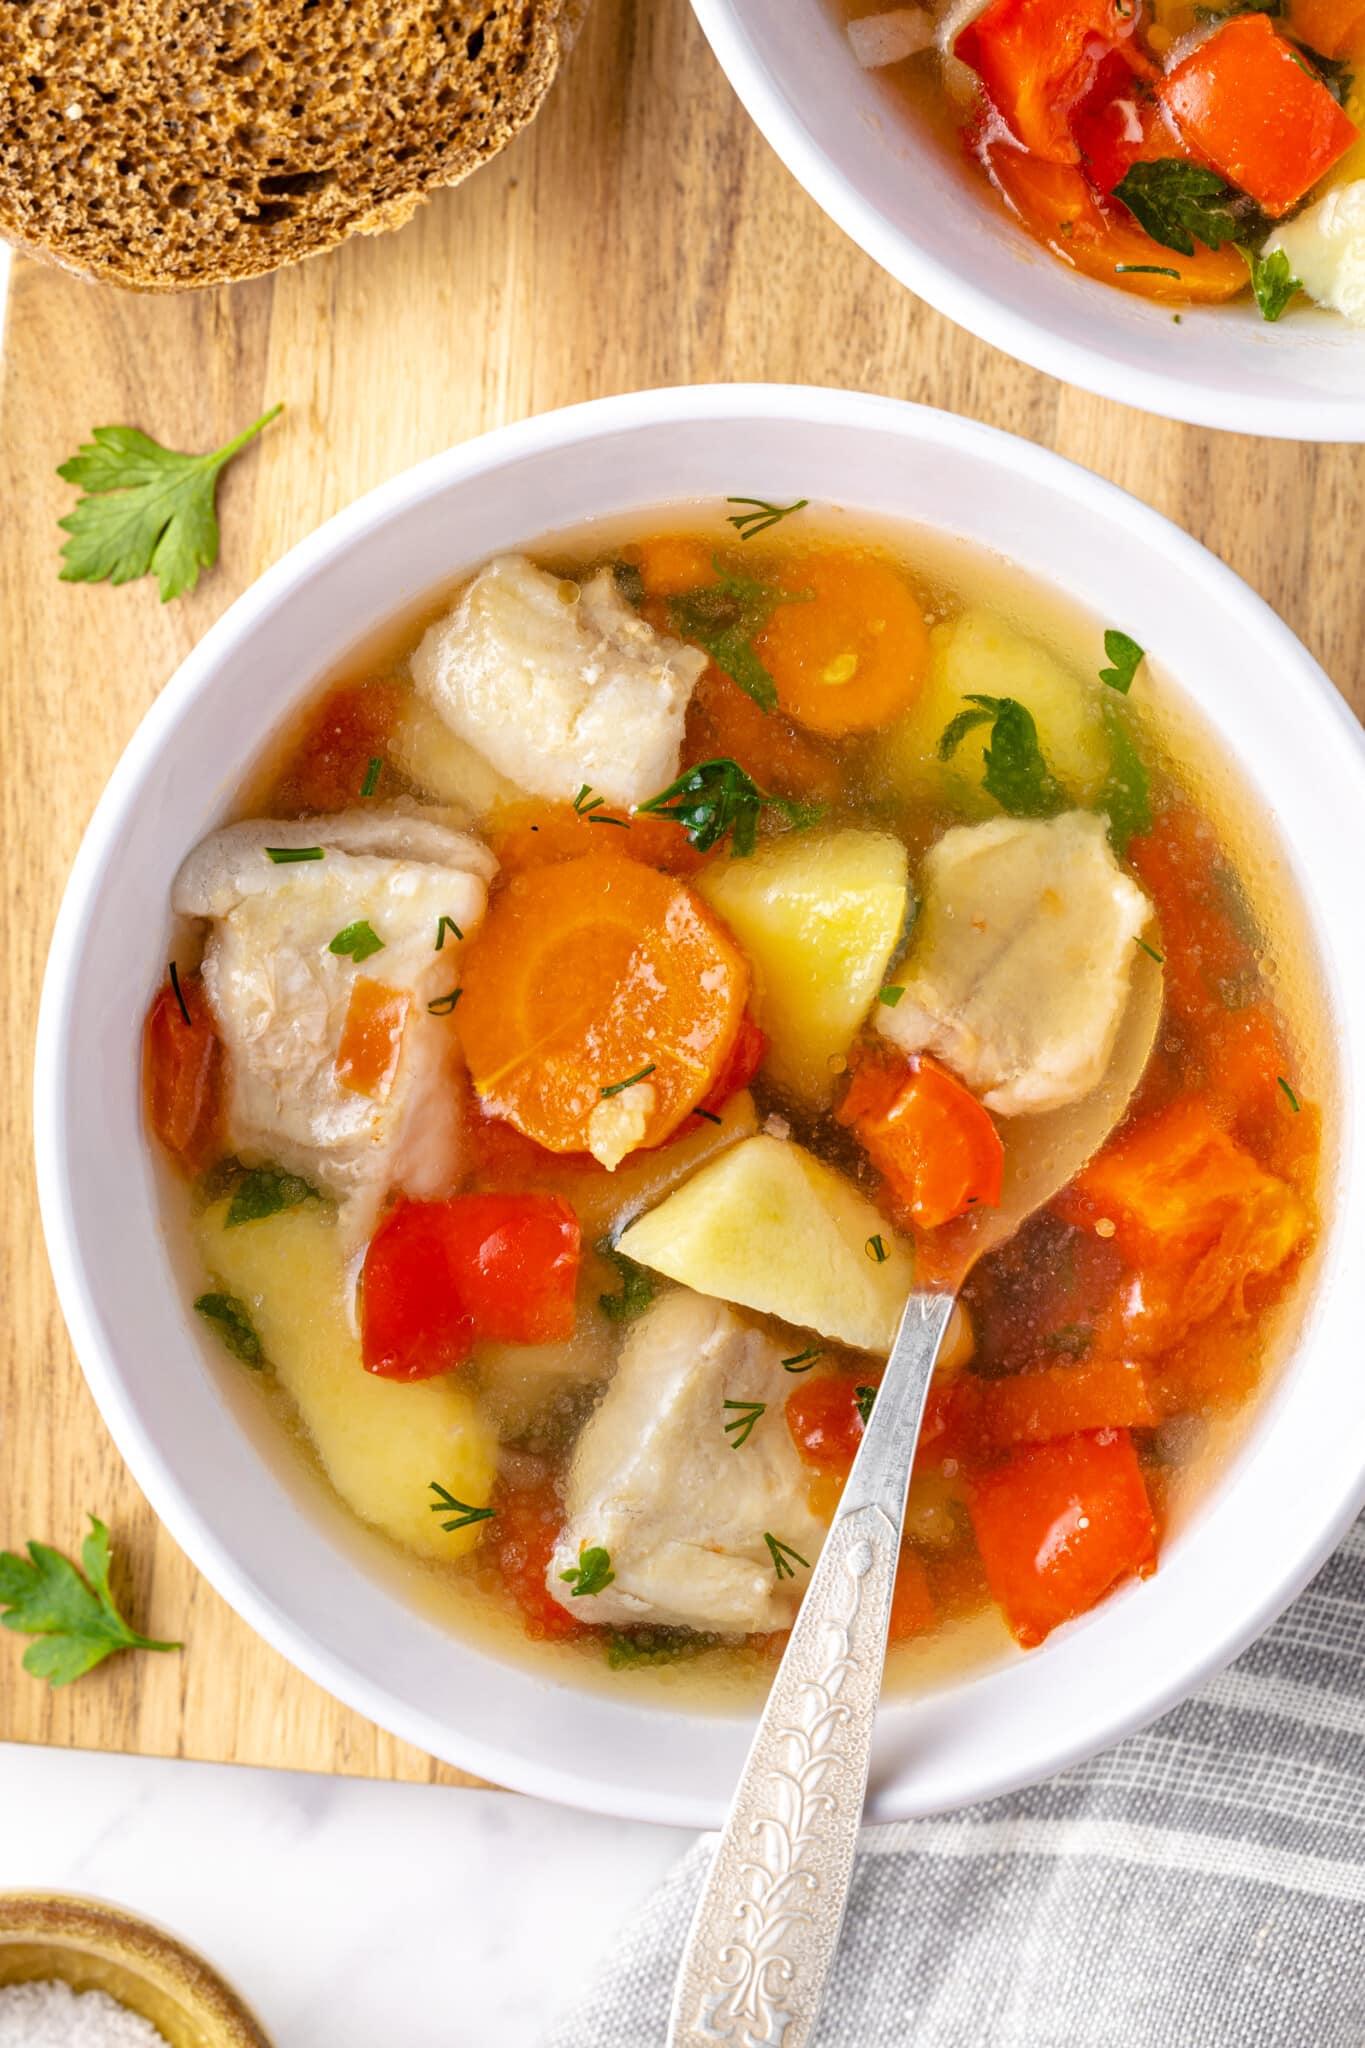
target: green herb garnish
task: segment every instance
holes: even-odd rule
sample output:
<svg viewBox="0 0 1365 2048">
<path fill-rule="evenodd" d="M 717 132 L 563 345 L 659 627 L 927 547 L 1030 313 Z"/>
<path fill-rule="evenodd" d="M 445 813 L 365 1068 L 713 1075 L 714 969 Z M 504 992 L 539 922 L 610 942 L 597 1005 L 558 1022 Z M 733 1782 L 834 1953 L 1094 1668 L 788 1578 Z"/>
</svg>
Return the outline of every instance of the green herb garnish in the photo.
<svg viewBox="0 0 1365 2048">
<path fill-rule="evenodd" d="M 171 960 L 168 969 L 170 983 L 185 1025 L 193 1029 L 193 1022 L 182 991 L 176 962 Z"/>
<path fill-rule="evenodd" d="M 1010 816 L 1043 817 L 1055 814 L 1065 803 L 1065 793 L 1049 769 L 1039 743 L 1036 725 L 1031 713 L 1017 700 L 973 693 L 968 698 L 970 708 L 958 713 L 945 728 L 937 747 L 940 760 L 948 760 L 965 735 L 980 725 L 991 724 L 991 737 L 984 754 L 983 786 Z"/>
<path fill-rule="evenodd" d="M 855 1400 L 863 1427 L 866 1428 L 879 1389 L 873 1385 L 860 1385 L 855 1388 Z"/>
<path fill-rule="evenodd" d="M 59 467 L 58 475 L 85 493 L 58 525 L 71 536 L 62 548 L 61 580 L 122 584 L 154 572 L 163 604 L 194 588 L 201 568 L 211 567 L 217 558 L 220 535 L 214 503 L 218 478 L 225 465 L 283 409 L 278 404 L 221 449 L 198 456 L 168 450 L 134 427 L 98 427 L 76 455 Z"/>
<path fill-rule="evenodd" d="M 1135 942 L 1157 965 L 1164 965 L 1164 955 L 1140 937 L 1136 937 Z"/>
<path fill-rule="evenodd" d="M 719 1114 L 699 1106 L 691 1113 L 719 1126 L 723 1123 L 723 1118 Z"/>
<path fill-rule="evenodd" d="M 82 1545 L 81 1558 L 84 1576 L 68 1559 L 49 1547 L 30 1540 L 27 1560 L 11 1552 L 0 1553 L 0 1605 L 9 1609 L 0 1619 L 11 1630 L 37 1637 L 24 1654 L 22 1667 L 32 1675 L 47 1679 L 54 1688 L 69 1684 L 122 1648 L 167 1652 L 180 1649 L 181 1643 L 152 1640 L 133 1630 L 120 1613 L 109 1590 L 110 1545 L 107 1527 L 91 1514 L 91 1528 Z"/>
<path fill-rule="evenodd" d="M 269 859 L 276 864 L 289 864 L 316 861 L 324 858 L 324 849 L 319 846 L 294 848 L 282 847 L 267 847 L 265 851 Z"/>
<path fill-rule="evenodd" d="M 301 1177 L 269 1167 L 250 1169 L 233 1191 L 224 1222 L 224 1228 L 234 1228 L 255 1220 L 261 1220 L 298 1206 L 308 1199 L 320 1199 L 317 1190 Z"/>
<path fill-rule="evenodd" d="M 615 1321 L 631 1321 L 646 1309 L 653 1298 L 655 1283 L 652 1272 L 619 1251 L 608 1237 L 598 1240 L 595 1248 L 600 1256 L 616 1267 L 621 1277 L 621 1292 L 613 1294 L 603 1293 L 598 1298 L 600 1308 L 609 1319 Z"/>
<path fill-rule="evenodd" d="M 561 1580 L 572 1584 L 572 1597 L 584 1597 L 598 1594 L 614 1581 L 615 1574 L 612 1570 L 608 1550 L 599 1546 L 581 1546 L 578 1565 L 560 1573 Z"/>
<path fill-rule="evenodd" d="M 334 955 L 352 958 L 357 965 L 384 948 L 384 944 L 367 921 L 360 920 L 340 930 L 329 943 L 328 951 Z"/>
<path fill-rule="evenodd" d="M 724 1424 L 725 1432 L 732 1436 L 731 1448 L 739 1448 L 747 1441 L 757 1422 L 765 1412 L 767 1404 L 763 1402 L 727 1399 L 722 1403 L 725 1410 L 736 1411 L 731 1419 Z"/>
<path fill-rule="evenodd" d="M 264 1362 L 262 1346 L 248 1312 L 240 1300 L 229 1294 L 221 1292 L 208 1292 L 199 1296 L 193 1304 L 196 1312 L 213 1324 L 221 1340 L 229 1351 L 242 1362 L 254 1368 L 260 1368 Z"/>
<path fill-rule="evenodd" d="M 462 987 L 456 987 L 447 994 L 430 1001 L 426 1006 L 429 1013 L 436 1016 L 443 1016 L 451 1014 L 456 1006 L 462 993 Z"/>
<path fill-rule="evenodd" d="M 1116 263 L 1114 267 L 1116 274 L 1149 274 L 1162 275 L 1180 281 L 1181 273 L 1173 267 L 1149 264 Z"/>
<path fill-rule="evenodd" d="M 803 1373 L 809 1371 L 824 1354 L 822 1346 L 812 1346 L 781 1361 L 784 1369 L 792 1373 Z"/>
<path fill-rule="evenodd" d="M 866 1240 L 865 1251 L 874 1263 L 884 1263 L 889 1258 L 889 1253 L 883 1237 L 878 1233 L 871 1236 Z"/>
<path fill-rule="evenodd" d="M 585 782 L 580 787 L 572 802 L 572 808 L 580 815 L 585 815 L 605 804 L 606 799 L 600 796 L 593 795 L 590 785 Z"/>
<path fill-rule="evenodd" d="M 370 757 L 360 792 L 361 797 L 367 799 L 373 797 L 377 788 L 383 766 L 382 757 Z"/>
<path fill-rule="evenodd" d="M 1110 628 L 1104 635 L 1104 651 L 1111 666 L 1098 670 L 1100 680 L 1121 694 L 1126 695 L 1130 689 L 1138 668 L 1145 657 L 1145 650 L 1127 634 Z"/>
<path fill-rule="evenodd" d="M 438 921 L 437 936 L 434 949 L 439 952 L 443 947 L 447 930 L 451 933 L 457 941 L 463 941 L 464 935 L 461 929 L 452 918 L 447 915 L 442 915 Z"/>
<path fill-rule="evenodd" d="M 604 1099 L 616 1096 L 645 1079 L 657 1069 L 652 1061 L 636 1073 L 620 1081 L 600 1087 L 600 1097 Z"/>
<path fill-rule="evenodd" d="M 678 1628 L 641 1628 L 627 1631 L 611 1630 L 605 1638 L 605 1655 L 610 1670 L 651 1667 L 698 1655 L 717 1647 L 722 1639 L 719 1634 Z"/>
<path fill-rule="evenodd" d="M 752 645 L 778 605 L 809 600 L 809 593 L 788 592 L 725 569 L 718 558 L 712 557 L 718 581 L 695 589 L 671 600 L 669 617 L 675 632 L 698 646 L 767 713 L 775 709 L 778 701 L 774 682 Z"/>
<path fill-rule="evenodd" d="M 763 792 L 734 760 L 722 758 L 699 763 L 639 808 L 641 812 L 667 817 L 682 825 L 689 840 L 698 851 L 707 852 L 729 834 L 733 857 L 747 857 L 754 852 L 759 816 L 765 808 L 779 812 L 794 829 L 804 829 L 814 824 L 822 814 L 821 806 L 800 803 Z"/>
<path fill-rule="evenodd" d="M 1299 1113 L 1301 1105 L 1294 1091 L 1284 1076 L 1277 1076 L 1277 1084 L 1285 1095 L 1293 1112 Z"/>
<path fill-rule="evenodd" d="M 1237 242 L 1247 237 L 1250 223 L 1233 210 L 1231 188 L 1215 172 L 1183 159 L 1162 158 L 1134 162 L 1113 189 L 1113 196 L 1121 201 L 1154 240 L 1188 257 L 1194 254 L 1196 238 L 1215 251 L 1225 242 Z"/>
<path fill-rule="evenodd" d="M 745 541 L 757 536 L 785 518 L 805 508 L 809 502 L 805 497 L 784 508 L 755 498 L 729 496 L 727 502 L 752 509 L 728 516 L 727 523 L 731 524 Z"/>
<path fill-rule="evenodd" d="M 809 1571 L 811 1565 L 790 1546 L 782 1542 L 769 1532 L 764 1532 L 764 1540 L 772 1560 L 777 1580 L 794 1577 L 793 1561 Z"/>
<path fill-rule="evenodd" d="M 905 993 L 905 985 L 888 985 L 879 990 L 877 999 L 880 1004 L 889 1008 L 895 1008 Z"/>
<path fill-rule="evenodd" d="M 1265 255 L 1244 247 L 1240 251 L 1248 265 L 1254 296 L 1263 319 L 1269 322 L 1278 321 L 1296 294 L 1303 289 L 1301 282 L 1292 272 L 1286 252 L 1280 248 Z"/>
<path fill-rule="evenodd" d="M 442 1522 L 441 1527 L 443 1532 L 450 1533 L 494 1517 L 497 1511 L 491 1507 L 473 1507 L 457 1499 L 438 1482 L 431 1481 L 428 1488 L 438 1497 L 429 1505 L 432 1513 L 449 1513 L 453 1518 Z"/>
<path fill-rule="evenodd" d="M 1111 699 L 1102 704 L 1102 715 L 1110 750 L 1110 766 L 1096 806 L 1108 816 L 1110 841 L 1117 856 L 1124 858 L 1131 837 L 1143 835 L 1151 829 L 1150 778 L 1140 754 L 1125 709 Z"/>
</svg>

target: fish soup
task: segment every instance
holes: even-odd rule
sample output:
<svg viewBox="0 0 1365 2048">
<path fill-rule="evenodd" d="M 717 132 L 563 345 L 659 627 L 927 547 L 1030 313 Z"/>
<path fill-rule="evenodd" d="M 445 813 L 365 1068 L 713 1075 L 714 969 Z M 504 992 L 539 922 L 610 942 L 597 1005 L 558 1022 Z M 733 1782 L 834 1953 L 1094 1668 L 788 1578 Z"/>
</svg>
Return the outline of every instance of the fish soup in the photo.
<svg viewBox="0 0 1365 2048">
<path fill-rule="evenodd" d="M 489 562 L 393 646 L 330 683 L 276 741 L 229 824 L 209 833 L 172 881 L 175 963 L 145 1026 L 145 1094 L 204 1327 L 352 1517 L 406 1563 L 412 1597 L 493 1648 L 564 1676 L 712 1704 L 756 1690 L 772 1671 L 863 1433 L 906 1292 L 951 1273 L 962 1236 L 997 1203 L 1010 1132 L 1085 1098 L 1101 1081 L 1135 987 L 1160 974 L 1161 1027 L 1131 1111 L 1095 1159 L 970 1273 L 935 1376 L 913 1479 L 892 1626 L 891 1680 L 957 1670 L 1045 1636 L 1159 1565 L 1162 1545 L 1272 1363 L 1314 1242 L 1324 1077 L 1310 959 L 1263 829 L 1211 739 L 1125 631 L 1076 617 L 990 560 L 915 532 L 868 533 L 829 513 L 757 506 L 730 519 L 699 506 L 692 531 L 637 529 Z"/>
</svg>

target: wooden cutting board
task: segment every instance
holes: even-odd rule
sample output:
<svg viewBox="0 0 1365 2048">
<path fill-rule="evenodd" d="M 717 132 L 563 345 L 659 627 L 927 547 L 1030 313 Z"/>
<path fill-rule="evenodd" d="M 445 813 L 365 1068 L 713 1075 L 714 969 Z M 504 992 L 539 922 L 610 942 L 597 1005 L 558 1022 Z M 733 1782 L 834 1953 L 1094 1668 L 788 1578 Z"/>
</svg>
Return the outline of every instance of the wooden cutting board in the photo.
<svg viewBox="0 0 1365 2048">
<path fill-rule="evenodd" d="M 419 459 L 501 422 L 584 398 L 667 383 L 752 379 L 852 386 L 945 406 L 1036 439 L 1136 492 L 1214 548 L 1287 618 L 1358 708 L 1365 709 L 1365 456 L 1359 448 L 1287 445 L 1172 426 L 1067 389 L 972 340 L 888 279 L 829 223 L 786 173 L 740 109 L 682 0 L 598 0 L 540 120 L 495 163 L 425 207 L 408 227 L 241 288 L 172 298 L 122 296 L 22 262 L 12 276 L 0 391 L 0 807 L 5 883 L 0 1094 L 5 1199 L 0 1334 L 0 1548 L 35 1536 L 74 1552 L 91 1508 L 112 1525 L 133 1613 L 152 1634 L 186 1639 L 182 1657 L 121 1657 L 57 1695 L 20 1671 L 21 1642 L 0 1637 L 0 1739 L 469 1783 L 341 1708 L 254 1637 L 189 1565 L 144 1502 L 101 1425 L 70 1350 L 42 1249 L 31 1161 L 30 1069 L 40 978 L 61 887 L 98 794 L 135 725 L 182 657 L 233 598 L 287 548 L 355 496 Z M 53 472 L 97 423 L 135 423 L 177 449 L 215 447 L 277 399 L 287 412 L 222 484 L 222 560 L 193 596 L 163 609 L 150 582 L 116 590 L 59 583 L 57 521 L 73 497 Z"/>
</svg>

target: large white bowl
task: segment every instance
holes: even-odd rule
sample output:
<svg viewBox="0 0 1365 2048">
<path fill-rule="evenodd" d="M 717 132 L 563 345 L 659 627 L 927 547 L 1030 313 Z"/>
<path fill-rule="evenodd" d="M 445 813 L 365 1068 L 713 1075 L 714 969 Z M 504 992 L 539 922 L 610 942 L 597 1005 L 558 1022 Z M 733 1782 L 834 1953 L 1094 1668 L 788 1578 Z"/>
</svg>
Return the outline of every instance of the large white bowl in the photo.
<svg viewBox="0 0 1365 2048">
<path fill-rule="evenodd" d="M 1216 725 L 1259 794 L 1328 955 L 1332 1032 L 1346 1066 L 1329 1239 L 1303 1337 L 1234 1462 L 1146 1583 L 1131 1586 L 1034 1653 L 923 1698 L 893 1701 L 879 1719 L 871 1809 L 881 1819 L 940 1811 L 1037 1779 L 1117 1738 L 1167 1707 L 1262 1629 L 1330 1551 L 1365 1495 L 1365 1405 L 1360 1401 L 1359 1331 L 1365 1321 L 1365 1139 L 1357 1080 L 1365 1055 L 1365 949 L 1358 944 L 1365 821 L 1365 747 L 1335 691 L 1287 628 L 1222 563 L 1130 496 L 1029 443 L 942 413 L 846 392 L 758 386 L 648 392 L 551 413 L 446 452 L 377 489 L 292 551 L 233 606 L 168 684 L 119 763 L 85 838 L 57 921 L 36 1047 L 36 1134 L 42 1214 L 62 1305 L 93 1393 L 125 1459 L 174 1536 L 232 1605 L 290 1660 L 347 1703 L 426 1750 L 506 1784 L 603 1811 L 696 1825 L 719 1822 L 749 1738 L 746 1721 L 633 1705 L 626 1696 L 567 1689 L 471 1647 L 405 1600 L 341 1514 L 278 1468 L 233 1403 L 237 1379 L 198 1328 L 168 1252 L 141 1112 L 138 1046 L 142 1012 L 164 973 L 168 883 L 181 856 L 220 815 L 268 732 L 314 683 L 382 622 L 488 554 L 584 519 L 741 490 L 785 500 L 797 494 L 970 538 L 1139 633 Z"/>
<path fill-rule="evenodd" d="M 857 66 L 831 0 L 691 0 L 704 32 L 743 104 L 789 170 L 837 224 L 896 279 L 969 331 L 1031 365 L 1088 391 L 1177 420 L 1253 434 L 1328 441 L 1365 441 L 1365 333 L 1301 302 L 1278 325 L 1264 322 L 1251 304 L 1183 309 L 1177 326 L 1171 310 L 1070 271 L 1010 218 L 959 152 L 911 117 L 883 78 Z"/>
</svg>

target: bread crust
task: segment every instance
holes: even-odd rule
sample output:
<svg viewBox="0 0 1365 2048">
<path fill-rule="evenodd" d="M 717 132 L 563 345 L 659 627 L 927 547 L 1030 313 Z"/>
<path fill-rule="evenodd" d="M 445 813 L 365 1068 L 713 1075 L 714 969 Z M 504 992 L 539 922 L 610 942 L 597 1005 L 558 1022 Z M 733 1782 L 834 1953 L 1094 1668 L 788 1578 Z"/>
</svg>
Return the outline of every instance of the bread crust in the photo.
<svg viewBox="0 0 1365 2048">
<path fill-rule="evenodd" d="M 431 189 L 456 183 L 499 151 L 538 111 L 587 0 L 29 0 L 0 8 L 0 239 L 90 280 L 148 293 L 199 289 L 250 278 L 333 247 L 352 233 L 380 233 L 404 223 Z"/>
</svg>

